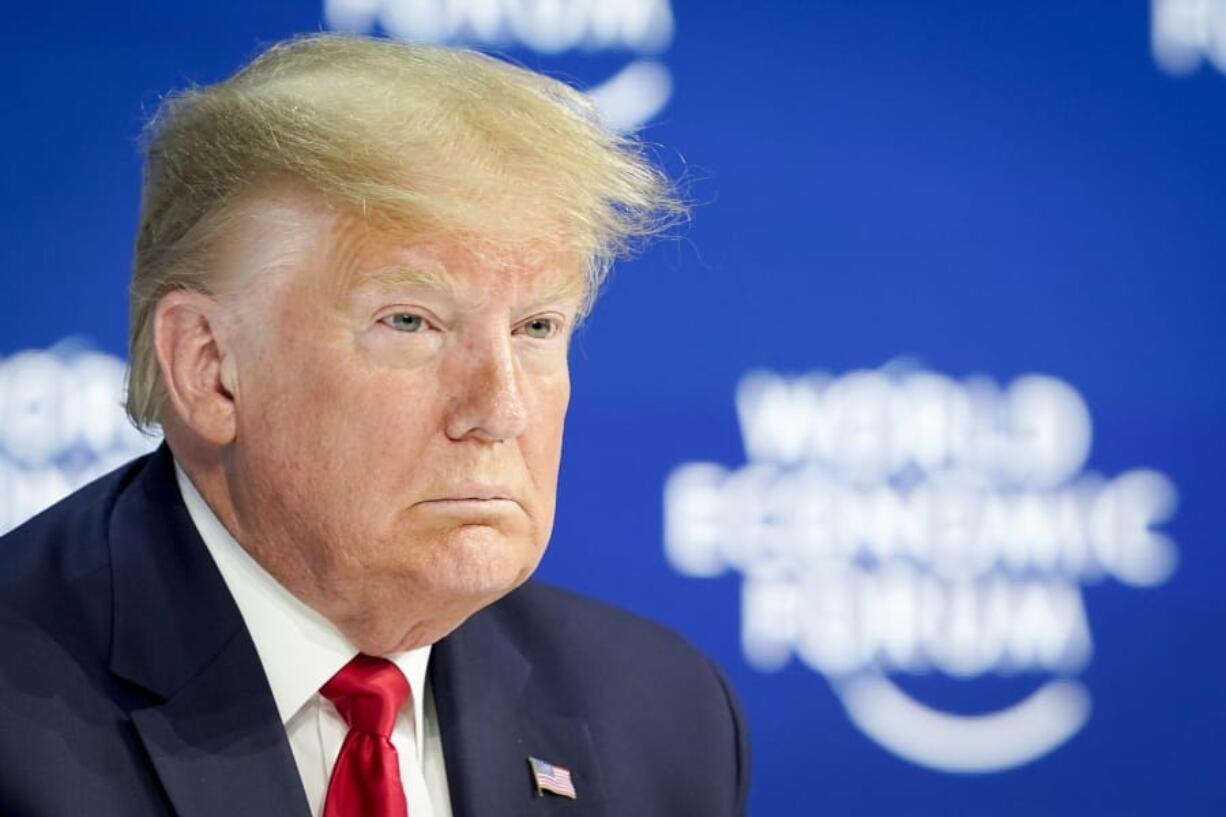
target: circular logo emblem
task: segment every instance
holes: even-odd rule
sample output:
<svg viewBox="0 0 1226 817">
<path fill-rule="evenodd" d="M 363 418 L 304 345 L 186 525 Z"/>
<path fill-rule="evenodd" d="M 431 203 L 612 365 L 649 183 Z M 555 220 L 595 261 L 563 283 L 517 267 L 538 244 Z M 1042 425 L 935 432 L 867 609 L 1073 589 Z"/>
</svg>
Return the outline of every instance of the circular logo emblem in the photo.
<svg viewBox="0 0 1226 817">
<path fill-rule="evenodd" d="M 1175 568 L 1177 553 L 1169 537 L 1154 529 L 1173 515 L 1177 492 L 1168 476 L 1139 468 L 1111 477 L 1084 470 L 1092 439 L 1091 417 L 1081 395 L 1068 383 L 1046 375 L 1026 375 L 1004 386 L 984 376 L 962 380 L 898 364 L 881 370 L 790 377 L 759 370 L 743 377 L 735 397 L 747 462 L 736 468 L 709 462 L 684 463 L 671 473 L 664 490 L 666 555 L 683 576 L 712 577 L 733 569 L 742 573 L 742 645 L 747 662 L 764 671 L 780 669 L 794 657 L 827 678 L 853 724 L 881 746 L 918 765 L 950 772 L 990 772 L 1016 767 L 1054 750 L 1081 729 L 1090 714 L 1091 696 L 1076 677 L 1090 659 L 1093 645 L 1081 586 L 1108 579 L 1143 588 L 1164 582 Z M 935 673 L 960 681 L 1026 673 L 1040 679 L 1037 688 L 1009 706 L 973 714 L 946 712 L 906 691 L 906 677 Z"/>
</svg>

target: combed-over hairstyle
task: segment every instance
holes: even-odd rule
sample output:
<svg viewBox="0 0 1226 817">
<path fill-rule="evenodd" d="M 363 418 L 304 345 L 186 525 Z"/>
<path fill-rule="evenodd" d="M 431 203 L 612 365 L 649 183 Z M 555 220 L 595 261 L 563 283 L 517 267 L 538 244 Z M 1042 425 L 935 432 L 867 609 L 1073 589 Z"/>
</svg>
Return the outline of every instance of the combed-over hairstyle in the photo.
<svg viewBox="0 0 1226 817">
<path fill-rule="evenodd" d="M 173 94 L 164 100 L 146 130 L 142 207 L 131 284 L 127 413 L 139 428 L 155 426 L 166 397 L 152 341 L 156 305 L 169 290 L 188 289 L 210 292 L 208 255 L 229 205 L 261 184 L 288 177 L 302 180 L 352 214 L 411 236 L 475 237 L 502 246 L 548 247 L 568 251 L 586 262 L 585 311 L 615 258 L 685 215 L 668 179 L 645 158 L 641 142 L 605 130 L 586 96 L 557 81 L 476 52 L 347 35 L 309 35 L 273 45 L 226 81 Z"/>
</svg>

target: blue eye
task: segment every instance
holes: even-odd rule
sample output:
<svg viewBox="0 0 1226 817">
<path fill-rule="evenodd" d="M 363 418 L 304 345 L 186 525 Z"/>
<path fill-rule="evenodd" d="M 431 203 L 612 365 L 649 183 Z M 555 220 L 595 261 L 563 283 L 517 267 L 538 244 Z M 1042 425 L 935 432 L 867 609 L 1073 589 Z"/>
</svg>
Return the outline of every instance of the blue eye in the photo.
<svg viewBox="0 0 1226 817">
<path fill-rule="evenodd" d="M 550 318 L 536 318 L 523 325 L 522 330 L 525 334 L 531 337 L 541 339 L 547 339 L 553 335 L 557 327 L 557 322 Z"/>
<path fill-rule="evenodd" d="M 402 332 L 411 333 L 420 331 L 425 326 L 424 319 L 419 315 L 401 312 L 390 315 L 382 319 L 381 322 L 393 329 Z"/>
</svg>

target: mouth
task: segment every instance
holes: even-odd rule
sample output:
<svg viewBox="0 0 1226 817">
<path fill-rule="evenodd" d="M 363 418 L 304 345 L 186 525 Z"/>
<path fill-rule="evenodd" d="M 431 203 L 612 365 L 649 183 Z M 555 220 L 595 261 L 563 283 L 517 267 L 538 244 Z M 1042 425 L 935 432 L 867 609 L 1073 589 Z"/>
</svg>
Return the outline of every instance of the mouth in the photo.
<svg viewBox="0 0 1226 817">
<path fill-rule="evenodd" d="M 420 502 L 416 506 L 418 511 L 439 520 L 451 520 L 448 524 L 477 525 L 492 525 L 499 526 L 523 513 L 521 506 L 514 500 L 499 496 L 485 498 L 461 496 L 452 496 L 432 499 Z"/>
<path fill-rule="evenodd" d="M 491 512 L 500 512 L 519 507 L 519 502 L 513 497 L 513 493 L 508 487 L 499 485 L 462 485 L 442 492 L 430 498 L 420 501 L 418 505 L 436 510 L 462 512 L 466 511 Z"/>
<path fill-rule="evenodd" d="M 509 498 L 500 496 L 488 497 L 478 497 L 457 496 L 428 499 L 417 504 L 425 505 L 444 505 L 467 504 L 478 505 L 519 504 Z"/>
<path fill-rule="evenodd" d="M 488 484 L 464 484 L 445 489 L 426 501 L 495 501 L 500 500 L 513 501 L 513 492 L 506 485 Z"/>
</svg>

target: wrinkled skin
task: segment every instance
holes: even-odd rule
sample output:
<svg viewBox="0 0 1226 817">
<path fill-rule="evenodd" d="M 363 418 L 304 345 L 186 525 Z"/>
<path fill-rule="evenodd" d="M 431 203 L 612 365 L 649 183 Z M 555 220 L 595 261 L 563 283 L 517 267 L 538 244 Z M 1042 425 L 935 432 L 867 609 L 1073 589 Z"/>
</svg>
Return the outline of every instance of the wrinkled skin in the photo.
<svg viewBox="0 0 1226 817">
<path fill-rule="evenodd" d="M 249 199 L 217 247 L 214 294 L 172 292 L 159 303 L 155 336 L 169 396 L 162 423 L 177 459 L 235 539 L 285 587 L 338 626 L 364 652 L 381 654 L 433 643 L 481 608 L 522 583 L 538 565 L 552 529 L 564 418 L 569 398 L 567 347 L 582 296 L 578 263 L 559 253 L 500 252 L 476 242 L 405 240 L 348 217 L 304 189 L 275 188 Z"/>
</svg>

